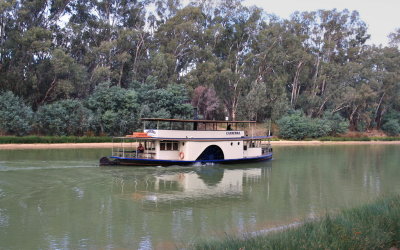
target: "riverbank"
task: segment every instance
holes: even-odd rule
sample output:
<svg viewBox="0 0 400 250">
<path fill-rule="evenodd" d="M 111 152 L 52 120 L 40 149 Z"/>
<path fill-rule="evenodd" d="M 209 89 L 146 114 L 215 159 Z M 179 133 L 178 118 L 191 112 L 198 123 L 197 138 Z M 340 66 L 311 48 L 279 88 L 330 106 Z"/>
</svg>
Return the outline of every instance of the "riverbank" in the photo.
<svg viewBox="0 0 400 250">
<path fill-rule="evenodd" d="M 23 144 L 0 144 L 0 150 L 4 150 L 35 149 L 64 149 L 85 148 L 112 148 L 113 143 L 109 143 L 108 142 L 104 143 L 45 143 Z"/>
<path fill-rule="evenodd" d="M 299 223 L 299 226 L 291 227 L 286 230 L 265 235 L 258 235 L 254 237 L 251 235 L 244 235 L 243 237 L 229 236 L 221 240 L 205 241 L 196 243 L 191 247 L 194 249 L 387 249 L 398 250 L 400 246 L 400 195 L 392 198 L 385 198 L 368 205 L 357 208 L 344 211 L 336 215 L 327 215 L 323 218 L 319 220 L 310 222 Z"/>
<path fill-rule="evenodd" d="M 19 144 L 15 143 L 11 144 L 0 144 L 0 150 L 8 150 L 31 149 L 62 149 L 85 148 L 112 148 L 113 143 L 109 142 L 104 142 L 100 143 L 41 143 Z M 317 140 L 309 141 L 290 141 L 282 140 L 280 141 L 271 141 L 271 146 L 311 146 L 334 145 L 371 145 L 394 144 L 400 144 L 400 141 L 315 141 Z"/>
<path fill-rule="evenodd" d="M 271 141 L 271 145 L 274 146 L 301 146 L 301 145 L 306 146 L 310 146 L 331 145 L 370 145 L 377 144 L 375 145 L 386 144 L 400 144 L 400 141 L 372 141 L 374 140 L 366 141 L 320 141 L 316 140 L 308 141 L 297 141 L 282 140 L 278 141 Z"/>
</svg>

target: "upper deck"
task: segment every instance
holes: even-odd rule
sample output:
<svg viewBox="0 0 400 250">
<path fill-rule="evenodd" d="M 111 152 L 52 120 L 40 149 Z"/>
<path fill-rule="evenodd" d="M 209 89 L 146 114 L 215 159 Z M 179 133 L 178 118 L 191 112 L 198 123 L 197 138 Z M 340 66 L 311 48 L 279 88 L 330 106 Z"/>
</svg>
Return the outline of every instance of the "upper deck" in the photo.
<svg viewBox="0 0 400 250">
<path fill-rule="evenodd" d="M 210 130 L 208 131 L 200 130 L 202 131 L 196 130 L 197 131 L 191 130 L 166 130 L 148 129 L 143 130 L 149 137 L 156 138 L 163 138 L 186 139 L 205 139 L 209 138 L 209 139 L 236 138 L 241 138 L 246 136 L 244 131 L 223 130 L 215 131 Z"/>
<path fill-rule="evenodd" d="M 189 140 L 202 140 L 211 139 L 221 140 L 226 139 L 230 140 L 234 139 L 238 140 L 238 139 L 242 140 L 246 138 L 253 137 L 253 130 L 256 123 L 255 121 L 231 121 L 209 120 L 193 120 L 171 119 L 147 118 L 142 118 L 144 126 L 144 131 L 147 135 L 149 139 L 166 139 Z"/>
</svg>

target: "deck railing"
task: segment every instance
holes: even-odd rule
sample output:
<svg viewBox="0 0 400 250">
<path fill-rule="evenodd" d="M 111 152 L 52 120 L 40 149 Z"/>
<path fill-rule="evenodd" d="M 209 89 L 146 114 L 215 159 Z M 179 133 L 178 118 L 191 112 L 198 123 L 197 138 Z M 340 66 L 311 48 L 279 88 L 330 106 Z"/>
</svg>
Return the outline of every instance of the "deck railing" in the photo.
<svg viewBox="0 0 400 250">
<path fill-rule="evenodd" d="M 134 150 L 126 150 L 118 149 L 113 151 L 113 156 L 118 157 L 126 158 L 130 158 L 149 159 L 154 159 L 155 157 L 155 152 L 150 151 L 146 152 L 140 153 Z"/>
<path fill-rule="evenodd" d="M 270 143 L 266 144 L 261 144 L 262 154 L 263 155 L 264 155 L 268 154 L 272 152 L 272 148 Z"/>
</svg>

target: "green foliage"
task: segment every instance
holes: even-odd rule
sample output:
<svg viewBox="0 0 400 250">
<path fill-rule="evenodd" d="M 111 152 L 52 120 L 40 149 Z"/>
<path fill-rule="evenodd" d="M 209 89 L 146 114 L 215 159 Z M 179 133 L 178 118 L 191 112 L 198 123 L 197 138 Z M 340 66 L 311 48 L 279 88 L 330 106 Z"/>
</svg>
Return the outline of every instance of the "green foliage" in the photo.
<svg viewBox="0 0 400 250">
<path fill-rule="evenodd" d="M 393 120 L 389 120 L 382 125 L 382 130 L 389 135 L 393 136 L 398 135 L 400 134 L 400 125 L 398 120 L 392 119 Z"/>
<path fill-rule="evenodd" d="M 322 137 L 317 139 L 320 141 L 400 141 L 400 137 Z"/>
<path fill-rule="evenodd" d="M 8 91 L 6 92 L 0 93 L 0 131 L 4 132 L 8 134 L 24 135 L 30 132 L 32 128 L 32 123 L 33 113 L 30 107 L 26 106 L 22 99 L 16 96 L 12 92 Z"/>
<path fill-rule="evenodd" d="M 393 109 L 392 109 L 388 111 L 384 116 L 382 120 L 383 123 L 385 123 L 389 121 L 394 120 L 400 121 L 400 112 L 397 111 Z"/>
<path fill-rule="evenodd" d="M 349 127 L 349 123 L 347 120 L 337 113 L 327 112 L 325 112 L 323 118 L 325 120 L 329 122 L 330 129 L 329 134 L 331 135 L 335 135 L 342 134 L 347 132 Z"/>
<path fill-rule="evenodd" d="M 310 12 L 296 12 L 287 19 L 269 15 L 259 8 L 245 6 L 239 1 L 191 1 L 185 6 L 176 1 L 122 1 L 112 4 L 102 1 L 17 1 L 7 0 L 0 3 L 0 91 L 11 91 L 22 99 L 34 110 L 47 104 L 67 99 L 76 99 L 86 103 L 93 112 L 93 129 L 98 133 L 122 134 L 136 130 L 139 116 L 173 117 L 177 118 L 190 117 L 191 111 L 190 103 L 194 103 L 205 118 L 218 119 L 228 116 L 232 119 L 254 119 L 260 122 L 271 119 L 275 122 L 280 119 L 291 109 L 300 110 L 308 117 L 317 117 L 323 119 L 309 122 L 307 136 L 317 137 L 326 134 L 330 135 L 344 133 L 346 124 L 352 130 L 364 130 L 372 128 L 394 127 L 394 121 L 384 126 L 388 110 L 400 111 L 400 52 L 398 45 L 399 29 L 390 35 L 391 46 L 384 47 L 365 44 L 369 38 L 367 26 L 356 11 L 321 10 Z M 105 88 L 102 82 L 108 82 L 109 86 Z M 331 111 L 336 115 L 325 117 Z M 121 104 L 121 99 L 131 104 Z"/>
<path fill-rule="evenodd" d="M 192 112 L 192 106 L 188 102 L 189 100 L 187 92 L 183 85 L 173 84 L 168 85 L 165 89 L 156 87 L 156 82 L 157 82 L 154 78 L 150 78 L 149 80 L 138 89 L 138 100 L 141 106 L 141 117 L 175 118 L 191 118 Z"/>
<path fill-rule="evenodd" d="M 282 117 L 281 119 L 277 121 L 277 123 L 279 127 L 279 133 L 282 138 L 289 139 L 301 140 L 308 136 L 309 136 L 309 130 L 310 124 L 308 119 L 300 112 L 296 112 L 292 114 L 287 116 Z"/>
<path fill-rule="evenodd" d="M 397 111 L 393 109 L 391 109 L 385 114 L 382 120 L 383 125 L 382 123 L 381 129 L 387 134 L 392 136 L 400 134 L 400 112 Z"/>
<path fill-rule="evenodd" d="M 384 140 L 384 138 L 375 139 L 370 137 L 322 137 L 317 139 L 320 141 L 365 141 L 380 140 Z M 397 140 L 400 138 L 394 139 L 394 138 L 391 140 Z"/>
<path fill-rule="evenodd" d="M 64 100 L 53 103 L 45 105 L 40 107 L 39 108 L 36 114 L 36 120 L 38 129 L 42 134 L 51 135 L 81 135 L 89 129 L 92 117 L 91 111 L 84 107 L 80 101 L 74 100 Z"/>
<path fill-rule="evenodd" d="M 285 231 L 255 236 L 247 235 L 242 237 L 234 236 L 229 236 L 224 239 L 218 240 L 212 240 L 204 241 L 191 246 L 195 249 L 389 249 L 400 245 L 400 197 L 396 196 L 391 198 L 385 198 L 364 206 L 344 211 L 336 215 L 326 215 L 320 219 L 315 221 L 307 221 L 296 227 L 283 230 Z"/>
<path fill-rule="evenodd" d="M 322 118 L 314 118 L 314 119 L 307 117 L 300 111 L 295 111 L 293 113 L 283 117 L 277 122 L 279 127 L 280 135 L 282 138 L 300 140 L 306 138 L 317 138 L 346 132 L 348 124 L 340 115 L 336 114 L 327 114 Z"/>
<path fill-rule="evenodd" d="M 138 126 L 138 122 L 139 106 L 137 93 L 132 89 L 125 89 L 115 86 L 110 87 L 110 83 L 102 83 L 97 87 L 92 95 L 87 99 L 87 107 L 93 112 L 94 116 L 93 125 L 96 131 L 100 133 L 106 133 L 110 135 L 122 135 L 133 132 Z"/>
</svg>

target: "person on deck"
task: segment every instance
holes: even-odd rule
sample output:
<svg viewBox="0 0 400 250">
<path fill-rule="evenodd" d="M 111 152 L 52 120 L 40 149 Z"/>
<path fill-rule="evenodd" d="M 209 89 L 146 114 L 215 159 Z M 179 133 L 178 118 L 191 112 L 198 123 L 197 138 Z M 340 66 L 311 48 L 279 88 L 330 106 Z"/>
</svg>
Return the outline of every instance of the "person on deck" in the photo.
<svg viewBox="0 0 400 250">
<path fill-rule="evenodd" d="M 140 142 L 137 148 L 137 152 L 139 153 L 143 153 L 145 149 L 144 147 Z"/>
</svg>

